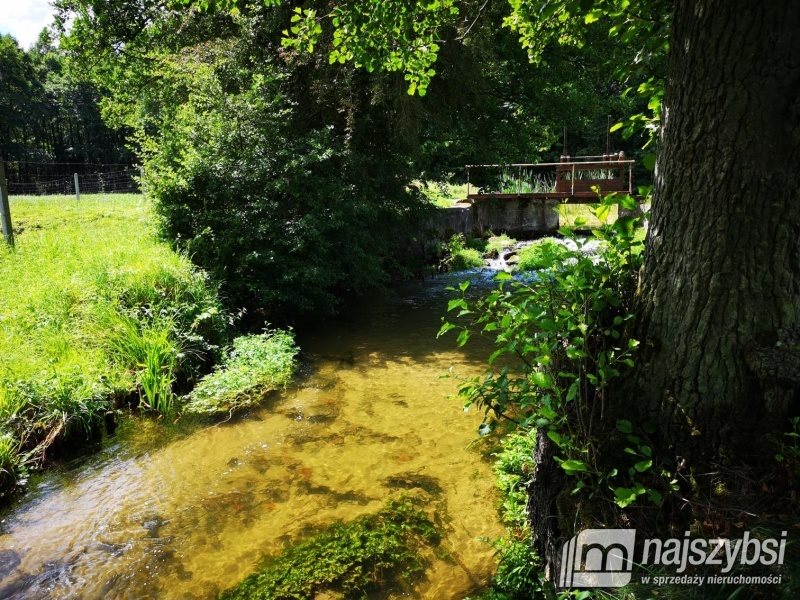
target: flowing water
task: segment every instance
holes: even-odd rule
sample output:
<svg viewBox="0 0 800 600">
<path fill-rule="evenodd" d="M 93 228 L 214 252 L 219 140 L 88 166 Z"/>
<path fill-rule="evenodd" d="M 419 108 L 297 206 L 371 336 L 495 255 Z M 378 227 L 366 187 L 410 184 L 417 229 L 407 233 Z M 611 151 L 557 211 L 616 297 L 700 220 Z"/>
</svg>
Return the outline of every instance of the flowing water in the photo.
<svg viewBox="0 0 800 600">
<path fill-rule="evenodd" d="M 460 598 L 486 583 L 494 568 L 493 551 L 487 540 L 500 535 L 490 463 L 472 446 L 481 415 L 464 411 L 454 397 L 459 378 L 480 373 L 485 352 L 455 349 L 454 335 L 438 341 L 435 337 L 446 302 L 445 287 L 465 278 L 458 273 L 405 289 L 402 299 L 362 310 L 350 320 L 330 323 L 299 340 L 304 352 L 304 369 L 295 388 L 269 398 L 261 409 L 227 423 L 200 428 L 165 442 L 162 426 L 138 418 L 93 457 L 47 475 L 18 507 L 4 517 L 0 539 L 0 598 L 211 598 L 253 572 L 261 559 L 315 528 L 339 520 L 348 521 L 381 508 L 388 496 L 423 487 L 446 512 L 441 521 L 445 534 L 440 551 L 421 580 L 403 593 L 407 598 Z"/>
</svg>

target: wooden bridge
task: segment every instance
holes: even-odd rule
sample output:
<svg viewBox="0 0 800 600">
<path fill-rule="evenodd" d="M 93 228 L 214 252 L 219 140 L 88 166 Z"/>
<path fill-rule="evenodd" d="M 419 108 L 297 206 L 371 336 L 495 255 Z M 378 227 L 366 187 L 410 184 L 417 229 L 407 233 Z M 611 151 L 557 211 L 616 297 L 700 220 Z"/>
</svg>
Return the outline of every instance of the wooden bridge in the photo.
<svg viewBox="0 0 800 600">
<path fill-rule="evenodd" d="M 554 200 L 564 203 L 593 203 L 598 201 L 598 194 L 605 195 L 615 192 L 633 194 L 633 170 L 634 160 L 626 160 L 624 154 L 620 153 L 594 156 L 562 156 L 559 163 L 466 165 L 467 185 L 467 199 L 472 202 L 493 199 L 499 200 L 508 199 Z"/>
<path fill-rule="evenodd" d="M 505 232 L 521 239 L 534 237 L 557 231 L 560 225 L 558 206 L 565 203 L 590 204 L 599 202 L 598 194 L 623 193 L 633 195 L 633 168 L 635 161 L 626 159 L 623 153 L 594 156 L 562 156 L 559 163 L 489 165 L 466 165 L 467 183 L 467 201 L 448 209 L 441 209 L 430 225 L 441 237 L 455 233 L 469 235 L 482 235 Z"/>
</svg>

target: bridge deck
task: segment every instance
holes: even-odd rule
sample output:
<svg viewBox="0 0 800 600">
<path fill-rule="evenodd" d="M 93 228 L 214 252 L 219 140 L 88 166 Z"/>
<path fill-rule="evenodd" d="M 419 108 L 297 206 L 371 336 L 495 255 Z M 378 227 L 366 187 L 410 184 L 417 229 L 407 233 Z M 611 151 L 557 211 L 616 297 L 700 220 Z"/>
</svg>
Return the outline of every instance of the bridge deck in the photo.
<svg viewBox="0 0 800 600">
<path fill-rule="evenodd" d="M 467 201 L 481 201 L 493 199 L 508 200 L 557 200 L 563 203 L 580 204 L 594 204 L 599 202 L 598 194 L 591 192 L 577 192 L 573 193 L 565 192 L 545 192 L 523 193 L 476 193 L 467 195 Z M 602 192 L 607 194 L 611 192 L 606 191 Z M 626 190 L 621 193 L 628 193 Z"/>
<path fill-rule="evenodd" d="M 598 202 L 598 194 L 605 195 L 616 193 L 633 194 L 633 160 L 625 160 L 624 155 L 620 153 L 596 156 L 562 157 L 560 163 L 467 165 L 467 199 L 473 202 L 493 199 L 506 200 L 552 200 L 564 203 L 589 204 Z M 476 182 L 471 176 L 473 171 L 480 171 L 480 180 Z M 548 191 L 526 191 L 531 189 Z M 476 189 L 476 193 L 471 193 L 471 189 Z"/>
</svg>

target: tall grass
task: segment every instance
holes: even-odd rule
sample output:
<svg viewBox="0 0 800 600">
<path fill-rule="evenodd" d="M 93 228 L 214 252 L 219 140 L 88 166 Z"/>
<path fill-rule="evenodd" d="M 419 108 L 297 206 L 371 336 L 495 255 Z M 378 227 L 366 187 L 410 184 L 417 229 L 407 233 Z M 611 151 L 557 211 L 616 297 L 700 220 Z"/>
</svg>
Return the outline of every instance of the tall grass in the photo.
<svg viewBox="0 0 800 600">
<path fill-rule="evenodd" d="M 123 313 L 109 312 L 105 317 L 104 322 L 107 332 L 108 349 L 112 358 L 121 368 L 131 370 L 139 393 L 140 405 L 170 416 L 174 411 L 174 394 L 172 389 L 181 354 L 181 345 L 174 334 L 175 328 L 174 323 L 168 318 L 157 319 L 153 322 L 144 322 Z"/>
<path fill-rule="evenodd" d="M 166 413 L 173 409 L 172 383 L 178 378 L 197 380 L 215 358 L 226 341 L 228 318 L 208 277 L 155 237 L 154 217 L 149 204 L 137 195 L 82 196 L 80 202 L 71 197 L 11 198 L 11 212 L 18 241 L 14 251 L 0 244 L 0 402 L 0 470 L 5 468 L 3 439 L 12 440 L 7 447 L 21 462 L 38 463 L 49 445 L 58 439 L 86 437 L 96 430 L 103 413 L 112 407 L 111 397 L 138 394 L 145 406 Z"/>
</svg>

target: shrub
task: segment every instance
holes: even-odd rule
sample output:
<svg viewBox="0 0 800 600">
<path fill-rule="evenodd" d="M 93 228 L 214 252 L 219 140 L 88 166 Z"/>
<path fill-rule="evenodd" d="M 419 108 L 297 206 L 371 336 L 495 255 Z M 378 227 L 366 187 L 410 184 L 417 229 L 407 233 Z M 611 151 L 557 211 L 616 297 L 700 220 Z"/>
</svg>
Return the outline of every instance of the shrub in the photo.
<svg viewBox="0 0 800 600">
<path fill-rule="evenodd" d="M 627 325 L 632 319 L 637 277 L 642 264 L 644 247 L 640 231 L 641 218 L 623 217 L 592 232 L 598 243 L 598 256 L 590 256 L 583 252 L 584 241 L 563 230 L 572 240 L 571 248 L 540 242 L 537 259 L 546 260 L 534 281 L 515 281 L 509 273 L 497 274 L 498 288 L 476 302 L 467 297 L 468 283 L 459 286 L 461 297 L 450 301 L 447 309 L 469 317 L 469 321 L 445 322 L 440 333 L 459 329 L 458 343 L 463 346 L 473 334 L 488 337 L 495 345 L 486 374 L 461 386 L 460 392 L 468 404 L 476 404 L 485 410 L 489 428 L 497 420 L 513 415 L 513 422 L 523 428 L 537 427 L 543 433 L 556 462 L 574 482 L 573 494 L 609 502 L 599 505 L 624 508 L 642 498 L 660 506 L 664 493 L 675 489 L 666 472 L 657 468 L 645 435 L 624 419 L 614 419 L 608 396 L 611 383 L 633 365 L 638 342 L 630 337 Z M 594 211 L 599 215 L 607 215 L 611 206 L 635 206 L 634 198 L 609 196 Z"/>
<path fill-rule="evenodd" d="M 295 357 L 298 351 L 292 333 L 285 331 L 273 331 L 262 334 L 238 337 L 234 340 L 232 350 L 214 372 L 202 379 L 190 394 L 186 410 L 193 413 L 210 415 L 228 413 L 249 407 L 257 403 L 267 392 L 284 387 L 290 382 L 295 366 Z"/>
<path fill-rule="evenodd" d="M 447 270 L 458 271 L 473 268 L 479 268 L 483 266 L 483 261 L 480 250 L 468 247 L 463 235 L 459 234 L 452 237 L 447 245 L 447 255 L 443 262 L 443 264 Z"/>
<path fill-rule="evenodd" d="M 415 215 L 425 207 L 418 194 L 406 189 L 401 173 L 408 171 L 407 159 L 387 146 L 388 137 L 376 131 L 389 111 L 373 110 L 368 132 L 342 131 L 322 120 L 327 100 L 313 97 L 314 85 L 294 87 L 283 59 L 265 56 L 265 47 L 246 47 L 256 36 L 244 33 L 238 38 L 209 43 L 199 56 L 192 45 L 185 55 L 164 56 L 158 74 L 164 88 L 181 92 L 144 98 L 131 124 L 145 142 L 145 185 L 156 201 L 164 236 L 220 281 L 230 302 L 276 319 L 311 313 L 332 312 L 343 297 L 376 289 L 395 277 L 406 264 Z M 342 105 L 337 105 L 328 123 L 339 122 Z M 250 21 L 237 21 L 245 28 Z"/>
<path fill-rule="evenodd" d="M 519 254 L 519 269 L 523 271 L 536 271 L 545 269 L 562 260 L 568 254 L 568 250 L 556 240 L 552 238 L 543 238 L 522 249 Z"/>
<path fill-rule="evenodd" d="M 439 535 L 431 519 L 407 499 L 389 501 L 386 507 L 376 514 L 363 517 L 347 524 L 335 524 L 311 539 L 289 547 L 281 555 L 267 560 L 260 570 L 220 596 L 225 600 L 276 600 L 318 597 L 321 592 L 334 591 L 343 597 L 365 597 L 369 591 L 395 577 L 407 580 L 422 573 L 423 563 L 419 555 L 423 547 L 439 544 Z"/>
</svg>

